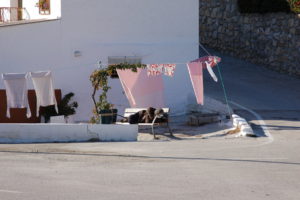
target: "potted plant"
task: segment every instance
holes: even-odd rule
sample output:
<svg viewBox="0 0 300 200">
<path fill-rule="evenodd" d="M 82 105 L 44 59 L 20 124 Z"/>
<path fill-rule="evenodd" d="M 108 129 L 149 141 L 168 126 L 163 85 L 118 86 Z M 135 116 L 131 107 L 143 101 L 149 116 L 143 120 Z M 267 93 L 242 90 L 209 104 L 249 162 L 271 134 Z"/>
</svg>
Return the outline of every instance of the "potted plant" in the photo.
<svg viewBox="0 0 300 200">
<path fill-rule="evenodd" d="M 78 107 L 78 103 L 75 101 L 70 103 L 70 102 L 74 95 L 75 94 L 71 92 L 67 94 L 66 94 L 59 103 L 58 106 L 58 114 L 55 110 L 55 109 L 54 105 L 49 106 L 45 107 L 43 112 L 42 115 L 44 118 L 46 123 L 49 122 L 51 117 L 54 116 L 58 116 L 63 115 L 66 121 L 68 121 L 70 116 L 75 114 Z"/>
<path fill-rule="evenodd" d="M 113 104 L 109 103 L 107 99 L 107 93 L 110 88 L 108 85 L 108 77 L 109 75 L 105 69 L 98 69 L 100 70 L 96 70 L 91 74 L 90 78 L 90 82 L 91 80 L 94 89 L 93 90 L 92 98 L 95 106 L 93 112 L 94 116 L 91 119 L 91 123 L 110 124 L 116 121 L 117 111 L 118 110 L 113 108 Z M 96 92 L 101 89 L 103 91 L 99 97 L 99 99 L 98 103 L 95 99 L 95 96 Z"/>
<path fill-rule="evenodd" d="M 76 101 L 70 102 L 74 95 L 75 94 L 71 92 L 67 94 L 62 98 L 62 99 L 58 105 L 58 109 L 59 113 L 57 114 L 62 115 L 65 117 L 66 122 L 71 122 L 70 117 L 76 113 L 76 109 L 78 108 L 78 103 Z"/>
<path fill-rule="evenodd" d="M 90 76 L 90 80 L 92 84 L 93 88 L 92 101 L 93 99 L 94 107 L 93 112 L 94 116 L 91 119 L 91 123 L 95 123 L 110 124 L 116 122 L 117 114 L 117 109 L 114 109 L 114 105 L 108 102 L 107 97 L 107 92 L 112 88 L 108 86 L 108 77 L 113 75 L 116 74 L 116 70 L 119 69 L 125 70 L 126 69 L 130 69 L 135 72 L 136 72 L 138 68 L 144 68 L 147 66 L 143 64 L 135 64 L 121 63 L 119 64 L 110 65 L 106 68 L 102 68 L 102 66 L 98 69 L 94 71 L 93 72 Z M 99 98 L 98 103 L 95 98 L 96 93 L 98 90 L 102 90 L 102 92 Z"/>
</svg>

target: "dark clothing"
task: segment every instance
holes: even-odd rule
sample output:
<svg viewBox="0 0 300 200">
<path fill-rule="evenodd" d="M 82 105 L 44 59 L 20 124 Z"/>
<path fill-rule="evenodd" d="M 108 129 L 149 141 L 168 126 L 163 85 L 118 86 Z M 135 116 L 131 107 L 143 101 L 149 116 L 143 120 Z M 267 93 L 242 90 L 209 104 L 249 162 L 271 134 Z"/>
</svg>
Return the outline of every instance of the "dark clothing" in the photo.
<svg viewBox="0 0 300 200">
<path fill-rule="evenodd" d="M 121 121 L 124 122 L 129 122 L 130 124 L 147 123 L 152 123 L 156 115 L 157 116 L 158 116 L 155 121 L 155 123 L 158 123 L 167 122 L 168 118 L 168 114 L 164 113 L 162 109 L 157 109 L 150 107 L 146 110 L 142 110 L 136 113 L 131 115 L 127 118 Z"/>
<path fill-rule="evenodd" d="M 146 110 L 142 110 L 138 112 L 129 116 L 128 118 L 128 122 L 131 124 L 143 123 L 142 120 L 143 122 L 143 118 L 146 112 Z"/>
</svg>

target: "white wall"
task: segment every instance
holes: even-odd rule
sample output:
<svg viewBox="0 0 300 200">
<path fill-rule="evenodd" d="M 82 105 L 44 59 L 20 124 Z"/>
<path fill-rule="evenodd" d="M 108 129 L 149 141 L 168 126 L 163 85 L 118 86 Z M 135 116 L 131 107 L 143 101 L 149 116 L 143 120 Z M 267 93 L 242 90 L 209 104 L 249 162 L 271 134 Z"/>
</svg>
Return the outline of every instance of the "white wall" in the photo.
<svg viewBox="0 0 300 200">
<path fill-rule="evenodd" d="M 60 18 L 61 16 L 61 0 L 51 0 L 50 3 L 50 8 L 51 12 L 50 15 L 40 15 L 39 12 L 39 7 L 36 6 L 36 4 L 40 1 L 38 0 L 23 0 L 23 8 L 26 8 L 30 16 L 30 19 L 53 19 Z"/>
<path fill-rule="evenodd" d="M 10 7 L 10 0 L 0 0 L 0 7 Z"/>
<path fill-rule="evenodd" d="M 11 0 L 0 0 L 0 7 L 11 7 Z M 4 22 L 9 21 L 11 16 L 9 12 L 4 11 L 3 15 L 5 16 L 2 16 L 2 20 L 4 20 Z"/>
<path fill-rule="evenodd" d="M 51 0 L 50 3 L 51 3 L 50 6 L 51 11 L 50 15 L 40 15 L 39 12 L 39 8 L 40 7 L 36 6 L 39 1 L 40 0 L 23 0 L 23 8 L 26 8 L 30 17 L 30 19 L 56 19 L 61 17 L 61 0 Z M 0 7 L 18 7 L 18 0 L 0 0 Z M 27 15 L 26 14 L 25 19 L 27 19 Z"/>
<path fill-rule="evenodd" d="M 1 72 L 22 72 L 49 69 L 53 70 L 56 88 L 61 88 L 64 94 L 73 90 L 80 105 L 76 120 L 88 120 L 91 115 L 92 106 L 91 95 L 92 90 L 89 80 L 89 76 L 96 67 L 95 63 L 99 61 L 107 62 L 107 56 L 143 56 L 143 63 L 184 63 L 198 57 L 198 0 L 88 0 L 63 0 L 62 5 L 62 20 L 5 27 L 0 27 L 0 66 Z M 174 78 L 164 77 L 166 86 L 166 102 L 173 110 L 182 110 L 187 103 L 187 96 L 193 93 L 185 63 L 177 66 Z M 120 108 L 121 113 L 128 104 L 118 79 L 109 81 L 112 88 L 110 95 L 111 101 Z M 74 53 L 77 49 L 82 53 L 82 57 L 74 57 Z M 2 81 L 0 87 L 4 88 Z"/>
<path fill-rule="evenodd" d="M 98 124 L 94 125 L 88 124 L 42 124 L 0 124 L 0 143 L 39 143 L 62 142 L 84 142 L 97 139 L 102 142 L 112 142 L 137 141 L 138 133 L 138 125 L 110 125 Z"/>
</svg>

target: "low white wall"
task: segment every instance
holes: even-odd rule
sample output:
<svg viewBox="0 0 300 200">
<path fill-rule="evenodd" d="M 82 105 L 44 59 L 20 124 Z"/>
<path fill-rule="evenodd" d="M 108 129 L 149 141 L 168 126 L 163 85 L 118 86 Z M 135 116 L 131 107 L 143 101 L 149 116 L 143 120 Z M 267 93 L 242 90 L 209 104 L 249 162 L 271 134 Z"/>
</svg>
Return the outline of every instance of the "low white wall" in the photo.
<svg viewBox="0 0 300 200">
<path fill-rule="evenodd" d="M 0 124 L 0 143 L 40 143 L 63 142 L 84 142 L 88 141 L 92 139 L 98 139 L 105 142 L 112 141 L 136 141 L 138 134 L 138 125 L 105 125 L 99 124 L 95 125 L 83 124 Z"/>
</svg>

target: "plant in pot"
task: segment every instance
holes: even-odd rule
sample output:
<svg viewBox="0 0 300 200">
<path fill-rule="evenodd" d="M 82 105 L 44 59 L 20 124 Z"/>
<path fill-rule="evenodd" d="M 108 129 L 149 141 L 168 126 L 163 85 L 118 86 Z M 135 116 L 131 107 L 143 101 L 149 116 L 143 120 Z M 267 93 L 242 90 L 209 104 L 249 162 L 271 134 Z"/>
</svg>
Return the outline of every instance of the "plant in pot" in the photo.
<svg viewBox="0 0 300 200">
<path fill-rule="evenodd" d="M 93 90 L 92 98 L 95 106 L 93 112 L 94 116 L 91 119 L 91 123 L 110 124 L 116 122 L 117 113 L 117 109 L 113 109 L 113 104 L 109 103 L 107 99 L 107 93 L 110 88 L 108 85 L 108 77 L 109 75 L 105 69 L 98 69 L 93 72 L 90 77 L 90 81 L 92 82 Z M 101 89 L 103 91 L 99 97 L 98 103 L 95 99 L 96 92 Z"/>
<path fill-rule="evenodd" d="M 67 121 L 70 116 L 75 114 L 78 107 L 78 103 L 76 101 L 72 102 L 70 102 L 74 95 L 75 94 L 71 92 L 67 94 L 66 94 L 59 103 L 58 106 L 58 114 L 55 110 L 55 109 L 54 105 L 49 106 L 45 107 L 42 113 L 42 115 L 44 118 L 46 123 L 49 122 L 51 117 L 54 116 L 58 116 L 63 115 Z"/>
<path fill-rule="evenodd" d="M 139 68 L 145 68 L 146 66 L 145 64 L 137 63 L 139 64 L 119 63 L 121 64 L 116 64 L 110 65 L 106 68 L 102 68 L 102 66 L 98 69 L 93 72 L 90 76 L 90 80 L 92 84 L 93 88 L 93 90 L 92 99 L 94 103 L 94 108 L 93 113 L 94 115 L 91 119 L 91 123 L 97 123 L 108 124 L 116 122 L 117 114 L 117 109 L 113 108 L 113 104 L 109 103 L 107 99 L 107 92 L 112 88 L 108 86 L 108 77 L 117 74 L 116 70 L 119 69 L 123 70 L 127 69 L 131 69 L 133 72 L 137 72 L 138 67 Z M 99 95 L 99 100 L 98 103 L 95 99 L 96 92 L 100 90 L 102 90 L 102 92 L 100 96 Z"/>
</svg>

